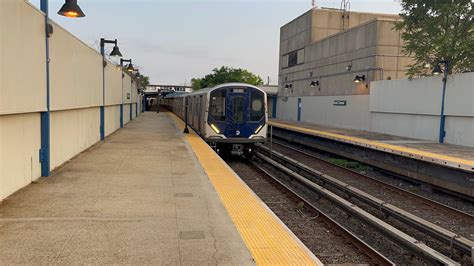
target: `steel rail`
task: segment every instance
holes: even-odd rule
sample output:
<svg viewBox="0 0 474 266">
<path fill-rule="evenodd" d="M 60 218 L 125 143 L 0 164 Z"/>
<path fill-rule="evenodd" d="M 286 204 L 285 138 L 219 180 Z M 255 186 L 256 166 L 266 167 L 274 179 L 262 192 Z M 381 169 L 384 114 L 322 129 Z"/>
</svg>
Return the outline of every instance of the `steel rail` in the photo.
<svg viewBox="0 0 474 266">
<path fill-rule="evenodd" d="M 433 263 L 439 263 L 449 265 L 459 265 L 459 263 L 449 258 L 418 240 L 376 217 L 352 203 L 323 187 L 311 181 L 307 178 L 281 164 L 274 160 L 269 158 L 261 153 L 257 153 L 256 156 L 265 162 L 269 164 L 295 179 L 327 199 L 344 209 L 348 212 L 376 228 L 391 239 L 411 250 L 418 255 Z M 272 154 L 279 157 L 278 153 L 274 153 Z"/>
<path fill-rule="evenodd" d="M 336 221 L 327 215 L 327 214 L 300 195 L 293 189 L 288 186 L 282 182 L 268 171 L 256 163 L 255 162 L 251 162 L 253 166 L 260 170 L 266 175 L 275 183 L 303 203 L 318 213 L 323 220 L 327 223 L 325 224 L 330 224 L 333 228 L 337 228 L 344 238 L 359 249 L 364 251 L 363 253 L 369 257 L 377 263 L 377 265 L 396 265 L 382 254 L 373 248 L 357 236 L 348 230 Z"/>
<path fill-rule="evenodd" d="M 471 257 L 472 262 L 474 259 L 474 242 L 468 239 L 448 230 L 399 208 L 375 197 L 363 191 L 337 179 L 305 165 L 280 153 L 273 151 L 272 156 L 300 170 L 302 170 L 308 173 L 312 176 L 317 176 L 325 183 L 329 184 L 346 194 L 356 198 L 369 205 L 393 217 L 422 231 L 440 241 L 452 247 L 457 249 Z M 270 151 L 266 147 L 262 149 L 264 150 Z"/>
<path fill-rule="evenodd" d="M 321 162 L 343 170 L 348 171 L 365 179 L 376 183 L 386 187 L 400 194 L 415 198 L 417 200 L 428 205 L 451 212 L 458 216 L 462 219 L 474 219 L 474 215 L 467 213 L 437 201 L 428 198 L 406 190 L 383 181 L 377 179 L 367 175 L 362 174 L 356 171 L 340 165 L 336 164 L 324 159 L 318 157 L 311 153 L 285 144 L 280 141 L 273 140 L 274 143 L 283 147 L 305 155 Z"/>
</svg>

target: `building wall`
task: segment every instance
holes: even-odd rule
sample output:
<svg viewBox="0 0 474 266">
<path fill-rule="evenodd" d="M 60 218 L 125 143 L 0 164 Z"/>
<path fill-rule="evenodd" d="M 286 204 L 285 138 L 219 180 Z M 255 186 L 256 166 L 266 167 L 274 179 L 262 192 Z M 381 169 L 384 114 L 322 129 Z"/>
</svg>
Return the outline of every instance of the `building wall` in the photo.
<svg viewBox="0 0 474 266">
<path fill-rule="evenodd" d="M 364 130 L 370 130 L 369 95 L 350 95 L 348 96 L 323 96 L 301 97 L 301 121 L 306 122 L 345 128 Z M 288 97 L 288 101 L 283 101 L 280 96 L 277 106 L 277 118 L 282 119 L 296 121 L 298 109 L 297 102 L 298 97 Z M 346 105 L 339 105 L 335 103 L 344 101 Z"/>
<path fill-rule="evenodd" d="M 123 109 L 123 123 L 125 124 L 129 122 L 130 120 L 130 104 L 128 103 L 126 104 L 124 104 Z"/>
<path fill-rule="evenodd" d="M 301 121 L 350 129 L 364 130 L 424 140 L 438 141 L 439 133 L 442 87 L 442 77 L 428 77 L 411 80 L 388 80 L 371 82 L 371 95 L 325 96 L 302 97 L 302 106 Z M 474 147 L 474 72 L 453 75 L 448 78 L 445 107 L 446 121 L 446 132 L 445 143 Z M 277 107 L 277 118 L 286 120 L 297 121 L 297 97 L 279 97 Z M 333 104 L 337 101 L 346 101 L 347 106 L 337 106 Z"/>
<path fill-rule="evenodd" d="M 41 145 L 40 138 L 40 113 L 25 113 L 23 114 L 0 115 L 0 200 L 4 198 L 33 181 L 37 179 L 40 175 L 39 150 Z"/>
<path fill-rule="evenodd" d="M 354 12 L 331 9 L 317 9 L 308 11 L 312 14 L 311 42 L 316 42 L 327 37 L 348 29 L 378 18 L 398 19 L 400 17 L 397 15 L 386 14 L 372 13 L 364 13 Z"/>
<path fill-rule="evenodd" d="M 46 99 L 46 91 L 43 89 L 46 83 L 44 25 L 44 18 L 41 12 L 31 6 L 23 1 L 17 0 L 9 0 L 7 1 L 0 1 L 0 91 L 0 115 L 19 113 L 44 111 L 46 108 L 46 103 L 40 99 Z M 28 90 L 28 93 L 18 93 L 19 87 L 23 90 Z"/>
<path fill-rule="evenodd" d="M 100 140 L 100 112 L 98 107 L 91 107 L 91 108 L 64 110 L 66 111 L 52 112 L 51 115 L 51 167 L 53 169 L 68 161 L 70 159 L 81 152 L 85 150 Z M 108 118 L 106 122 L 111 121 Z"/>
<path fill-rule="evenodd" d="M 301 48 L 304 56 L 300 64 L 287 68 L 288 57 L 281 52 L 279 79 L 279 96 L 314 96 L 345 95 L 369 95 L 369 89 L 364 86 L 373 80 L 403 78 L 406 66 L 411 59 L 401 56 L 401 44 L 399 32 L 392 30 L 394 20 L 386 20 L 376 19 L 337 33 Z M 365 75 L 366 82 L 363 87 L 353 83 L 355 75 Z M 316 87 L 310 87 L 311 81 L 319 81 L 320 85 Z M 292 88 L 284 88 L 288 83 Z M 383 74 L 378 69 L 384 68 Z"/>
<path fill-rule="evenodd" d="M 44 27 L 44 14 L 25 0 L 7 0 L 0 3 L 0 78 L 0 201 L 9 195 L 40 177 L 39 151 L 41 146 L 40 112 L 46 111 L 46 65 Z M 102 58 L 100 54 L 52 21 L 54 32 L 50 39 L 51 119 L 51 169 L 53 170 L 100 140 L 100 107 L 103 103 L 102 66 Z M 122 101 L 122 79 L 121 72 L 113 62 L 108 62 L 105 72 L 106 88 L 106 114 L 105 118 L 106 134 L 109 135 L 120 127 L 120 105 Z M 124 122 L 128 122 L 129 113 L 125 111 Z M 130 81 L 130 77 L 126 74 L 124 79 Z"/>
<path fill-rule="evenodd" d="M 105 124 L 105 135 L 107 136 L 113 133 L 120 128 L 120 105 L 110 105 L 112 106 L 107 106 L 105 109 L 105 116 L 107 120 Z"/>
</svg>

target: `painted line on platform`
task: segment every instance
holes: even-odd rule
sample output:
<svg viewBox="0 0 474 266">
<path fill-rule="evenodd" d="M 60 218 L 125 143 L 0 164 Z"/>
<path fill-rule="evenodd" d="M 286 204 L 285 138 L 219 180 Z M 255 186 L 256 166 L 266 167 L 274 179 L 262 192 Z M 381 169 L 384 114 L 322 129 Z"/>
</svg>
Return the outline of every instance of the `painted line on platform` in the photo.
<svg viewBox="0 0 474 266">
<path fill-rule="evenodd" d="M 463 159 L 445 155 L 420 150 L 376 141 L 369 140 L 364 138 L 348 136 L 310 128 L 308 128 L 272 121 L 267 124 L 289 130 L 335 140 L 382 151 L 402 155 L 407 157 L 429 162 L 431 163 L 435 163 L 451 167 L 465 170 L 470 172 L 474 172 L 474 161 L 472 160 Z"/>
</svg>

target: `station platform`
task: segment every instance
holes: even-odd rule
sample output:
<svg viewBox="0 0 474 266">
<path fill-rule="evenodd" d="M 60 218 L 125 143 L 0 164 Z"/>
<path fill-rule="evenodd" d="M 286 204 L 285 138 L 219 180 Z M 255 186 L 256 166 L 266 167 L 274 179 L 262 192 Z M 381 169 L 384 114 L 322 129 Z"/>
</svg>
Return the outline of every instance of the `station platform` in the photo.
<svg viewBox="0 0 474 266">
<path fill-rule="evenodd" d="M 80 154 L 53 172 L 52 176 L 38 181 L 15 193 L 0 203 L 0 264 L 150 264 L 185 265 L 219 264 L 242 265 L 288 264 L 309 265 L 321 264 L 314 256 L 203 141 L 192 132 L 184 137 L 181 122 L 169 113 L 148 113 L 141 115 L 105 140 Z"/>
<path fill-rule="evenodd" d="M 403 156 L 443 166 L 462 170 L 474 173 L 474 148 L 448 144 L 442 144 L 431 141 L 413 139 L 397 136 L 379 133 L 358 130 L 344 129 L 322 125 L 318 125 L 304 122 L 298 122 L 275 119 L 271 119 L 269 125 L 321 137 L 385 152 Z"/>
<path fill-rule="evenodd" d="M 288 138 L 295 142 L 300 142 L 301 144 L 313 146 L 318 149 L 323 150 L 382 169 L 387 170 L 402 177 L 406 177 L 411 180 L 420 181 L 428 190 L 435 189 L 454 194 L 472 201 L 474 197 L 474 148 L 447 144 L 441 144 L 431 141 L 420 140 L 372 132 L 346 129 L 301 122 L 296 122 L 273 119 L 268 122 L 273 128 L 276 136 L 282 133 L 281 137 Z"/>
</svg>

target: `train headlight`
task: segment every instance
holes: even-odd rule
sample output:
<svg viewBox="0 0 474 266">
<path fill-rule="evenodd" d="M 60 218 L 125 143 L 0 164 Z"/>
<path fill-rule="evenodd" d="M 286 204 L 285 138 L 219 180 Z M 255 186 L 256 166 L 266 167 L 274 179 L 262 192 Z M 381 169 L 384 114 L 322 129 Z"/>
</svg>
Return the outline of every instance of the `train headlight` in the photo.
<svg viewBox="0 0 474 266">
<path fill-rule="evenodd" d="M 220 130 L 217 128 L 218 127 L 213 124 L 210 125 L 211 127 L 215 132 L 215 133 L 220 134 Z"/>
<path fill-rule="evenodd" d="M 261 129 L 263 128 L 263 124 L 261 125 L 256 129 L 254 134 L 258 134 Z"/>
</svg>

